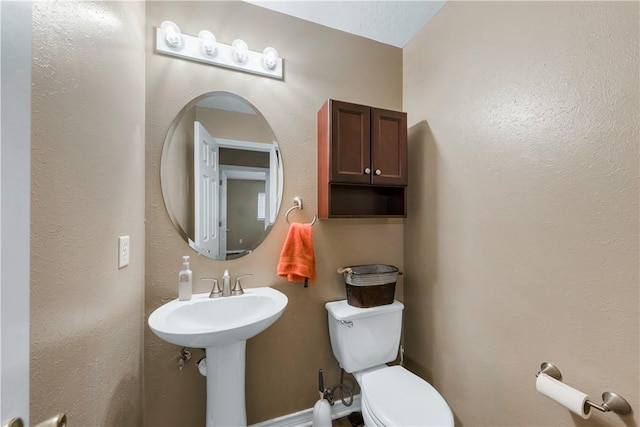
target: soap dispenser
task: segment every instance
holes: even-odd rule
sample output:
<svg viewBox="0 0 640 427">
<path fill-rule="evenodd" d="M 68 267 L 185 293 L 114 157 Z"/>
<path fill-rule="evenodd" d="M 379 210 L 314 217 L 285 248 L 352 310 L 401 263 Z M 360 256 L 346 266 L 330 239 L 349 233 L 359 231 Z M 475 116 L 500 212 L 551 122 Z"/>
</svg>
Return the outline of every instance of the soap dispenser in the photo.
<svg viewBox="0 0 640 427">
<path fill-rule="evenodd" d="M 178 276 L 178 299 L 182 301 L 186 301 L 191 299 L 192 295 L 192 272 L 190 268 L 189 261 L 189 256 L 183 256 L 183 264 Z"/>
</svg>

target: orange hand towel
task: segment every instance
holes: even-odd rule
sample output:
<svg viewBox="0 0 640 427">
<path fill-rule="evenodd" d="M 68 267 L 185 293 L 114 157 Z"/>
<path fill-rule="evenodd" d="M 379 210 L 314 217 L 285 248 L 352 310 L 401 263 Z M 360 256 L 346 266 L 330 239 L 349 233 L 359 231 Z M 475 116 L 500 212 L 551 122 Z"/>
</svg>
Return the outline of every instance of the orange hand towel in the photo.
<svg viewBox="0 0 640 427">
<path fill-rule="evenodd" d="M 315 260 L 312 236 L 311 224 L 291 223 L 281 254 L 277 270 L 278 276 L 285 277 L 291 282 L 304 282 L 305 278 L 315 281 L 316 274 L 315 267 Z"/>
</svg>

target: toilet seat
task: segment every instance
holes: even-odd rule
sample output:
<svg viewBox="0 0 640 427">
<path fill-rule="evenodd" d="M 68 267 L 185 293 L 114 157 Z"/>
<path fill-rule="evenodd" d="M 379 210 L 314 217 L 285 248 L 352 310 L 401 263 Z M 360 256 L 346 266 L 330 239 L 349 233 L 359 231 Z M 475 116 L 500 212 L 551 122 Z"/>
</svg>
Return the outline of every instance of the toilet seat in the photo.
<svg viewBox="0 0 640 427">
<path fill-rule="evenodd" d="M 384 423 L 377 419 L 370 409 L 369 409 L 367 405 L 366 400 L 363 395 L 361 402 L 361 411 L 363 418 L 364 423 L 364 427 L 383 427 Z"/>
<path fill-rule="evenodd" d="M 375 423 L 381 426 L 454 426 L 453 416 L 449 407 L 443 397 L 430 384 L 401 366 L 393 366 L 362 374 L 361 380 L 363 407 Z"/>
</svg>

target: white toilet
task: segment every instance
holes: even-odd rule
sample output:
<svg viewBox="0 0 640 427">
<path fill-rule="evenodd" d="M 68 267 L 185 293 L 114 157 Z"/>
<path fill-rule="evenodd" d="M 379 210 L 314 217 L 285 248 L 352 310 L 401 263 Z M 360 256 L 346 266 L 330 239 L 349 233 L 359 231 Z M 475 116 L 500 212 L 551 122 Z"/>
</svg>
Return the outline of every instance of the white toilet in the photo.
<svg viewBox="0 0 640 427">
<path fill-rule="evenodd" d="M 403 304 L 396 300 L 392 304 L 368 308 L 359 308 L 348 305 L 346 300 L 327 303 L 330 336 L 333 352 L 341 367 L 347 372 L 353 374 L 360 386 L 362 399 L 361 408 L 366 427 L 417 426 L 454 426 L 453 415 L 444 398 L 427 382 L 401 366 L 387 366 L 386 363 L 395 360 L 398 352 L 401 330 Z"/>
</svg>

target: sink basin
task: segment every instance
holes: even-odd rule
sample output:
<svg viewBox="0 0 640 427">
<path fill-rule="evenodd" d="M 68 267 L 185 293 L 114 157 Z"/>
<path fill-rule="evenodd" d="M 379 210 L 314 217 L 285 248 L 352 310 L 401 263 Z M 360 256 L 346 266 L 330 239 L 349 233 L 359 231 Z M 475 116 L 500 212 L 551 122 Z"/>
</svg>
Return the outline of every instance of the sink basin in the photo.
<svg viewBox="0 0 640 427">
<path fill-rule="evenodd" d="M 246 340 L 260 333 L 271 325 L 280 317 L 287 305 L 288 299 L 283 293 L 268 287 L 245 289 L 244 295 L 217 298 L 213 299 L 209 298 L 209 293 L 194 294 L 191 300 L 185 301 L 173 300 L 156 309 L 150 316 L 148 320 L 149 327 L 158 336 L 169 343 L 187 347 L 204 348 Z"/>
</svg>

